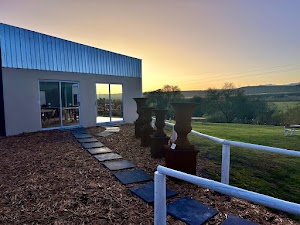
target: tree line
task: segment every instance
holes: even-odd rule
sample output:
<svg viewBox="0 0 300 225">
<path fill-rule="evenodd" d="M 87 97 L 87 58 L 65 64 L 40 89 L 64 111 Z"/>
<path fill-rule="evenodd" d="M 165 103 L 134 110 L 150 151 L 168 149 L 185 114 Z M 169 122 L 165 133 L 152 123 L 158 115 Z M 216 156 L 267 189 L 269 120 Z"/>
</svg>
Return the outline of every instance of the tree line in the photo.
<svg viewBox="0 0 300 225">
<path fill-rule="evenodd" d="M 225 83 L 221 89 L 216 89 L 210 88 L 205 92 L 207 93 L 205 97 L 194 96 L 193 98 L 185 99 L 179 87 L 175 86 L 166 85 L 162 88 L 155 91 L 144 93 L 145 97 L 148 97 L 148 104 L 154 108 L 168 109 L 168 118 L 174 116 L 174 111 L 170 104 L 172 102 L 181 101 L 197 103 L 193 116 L 198 117 L 205 117 L 210 122 L 238 123 L 259 124 L 286 125 L 285 124 L 300 124 L 300 104 L 286 111 L 282 111 L 277 108 L 275 104 L 272 104 L 256 97 L 245 95 L 244 91 L 235 87 L 233 83 Z"/>
</svg>

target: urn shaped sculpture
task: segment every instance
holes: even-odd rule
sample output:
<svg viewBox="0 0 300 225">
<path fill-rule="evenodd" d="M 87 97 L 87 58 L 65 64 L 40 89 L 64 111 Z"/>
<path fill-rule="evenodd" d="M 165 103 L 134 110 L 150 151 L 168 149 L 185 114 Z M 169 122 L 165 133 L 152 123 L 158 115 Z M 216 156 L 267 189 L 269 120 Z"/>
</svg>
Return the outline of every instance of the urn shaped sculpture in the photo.
<svg viewBox="0 0 300 225">
<path fill-rule="evenodd" d="M 145 107 L 146 103 L 146 102 L 148 98 L 133 98 L 135 101 L 137 106 L 137 110 L 136 111 L 138 115 L 138 117 L 136 121 L 134 122 L 135 126 L 135 137 L 137 138 L 141 138 L 141 129 L 143 126 L 143 109 L 141 108 Z"/>
<path fill-rule="evenodd" d="M 143 125 L 141 129 L 141 146 L 146 147 L 150 147 L 151 140 L 150 135 L 152 135 L 154 131 L 154 130 L 151 125 L 152 117 L 152 112 L 153 108 L 149 107 L 144 107 L 142 108 L 143 114 Z"/>
<path fill-rule="evenodd" d="M 164 132 L 165 122 L 165 117 L 168 110 L 162 109 L 154 109 L 153 111 L 155 115 L 156 120 L 155 125 L 157 130 L 155 131 L 153 135 L 151 135 L 151 157 L 154 158 L 160 158 L 164 157 L 164 150 L 163 146 L 168 144 L 169 138 Z"/>
<path fill-rule="evenodd" d="M 157 130 L 154 132 L 154 136 L 157 137 L 166 137 L 166 135 L 163 130 L 165 126 L 165 117 L 168 110 L 162 109 L 153 109 L 154 114 L 156 119 L 155 122 L 155 126 Z"/>
<path fill-rule="evenodd" d="M 177 133 L 177 139 L 175 142 L 175 147 L 167 146 L 169 145 L 164 146 L 165 154 L 165 158 L 166 166 L 170 168 L 191 174 L 196 174 L 197 160 L 197 155 L 198 151 L 194 149 L 194 146 L 190 144 L 187 135 L 192 130 L 191 121 L 192 114 L 195 108 L 195 103 L 181 103 L 171 103 L 175 111 L 175 120 L 176 122 L 174 128 Z"/>
<path fill-rule="evenodd" d="M 175 111 L 175 120 L 176 122 L 174 128 L 178 136 L 176 142 L 175 140 L 176 148 L 176 149 L 181 150 L 185 150 L 194 149 L 194 146 L 190 144 L 189 139 L 188 141 L 187 135 L 191 132 L 192 128 L 191 123 L 191 118 L 196 105 L 193 103 L 178 102 L 174 103 L 171 103 L 171 104 Z"/>
</svg>

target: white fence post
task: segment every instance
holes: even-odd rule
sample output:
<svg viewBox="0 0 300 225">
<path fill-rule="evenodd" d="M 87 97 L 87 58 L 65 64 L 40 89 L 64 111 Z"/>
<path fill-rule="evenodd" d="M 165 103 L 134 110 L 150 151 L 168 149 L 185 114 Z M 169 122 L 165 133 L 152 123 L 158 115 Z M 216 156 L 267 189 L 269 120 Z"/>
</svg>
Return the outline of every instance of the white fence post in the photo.
<svg viewBox="0 0 300 225">
<path fill-rule="evenodd" d="M 174 170 L 163 166 L 158 166 L 157 171 L 162 175 L 169 176 L 195 184 L 204 188 L 208 188 L 217 192 L 239 198 L 255 203 L 259 204 L 283 211 L 293 214 L 300 215 L 300 204 L 290 202 L 265 195 L 243 189 L 204 178 Z M 165 224 L 166 220 L 164 220 L 164 223 L 156 223 L 156 225 L 161 224 Z M 165 195 L 164 198 L 165 200 Z M 165 182 L 165 178 L 164 179 Z"/>
<path fill-rule="evenodd" d="M 224 144 L 222 146 L 222 162 L 221 179 L 221 183 L 228 184 L 229 184 L 229 180 L 230 162 L 230 145 Z"/>
<path fill-rule="evenodd" d="M 154 203 L 154 225 L 166 225 L 166 215 L 167 217 L 166 210 L 166 176 L 163 174 L 157 171 L 156 170 L 154 177 L 154 192 L 155 196 Z"/>
</svg>

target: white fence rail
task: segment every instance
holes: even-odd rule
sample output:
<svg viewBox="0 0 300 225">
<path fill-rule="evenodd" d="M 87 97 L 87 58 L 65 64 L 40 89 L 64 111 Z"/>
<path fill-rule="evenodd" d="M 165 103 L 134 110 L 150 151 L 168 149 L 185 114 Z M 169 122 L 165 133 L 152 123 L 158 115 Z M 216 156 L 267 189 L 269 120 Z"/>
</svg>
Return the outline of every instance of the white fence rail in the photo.
<svg viewBox="0 0 300 225">
<path fill-rule="evenodd" d="M 213 190 L 221 193 L 250 201 L 254 203 L 260 204 L 287 212 L 293 214 L 300 215 L 300 204 L 290 202 L 268 196 L 232 186 L 211 180 L 177 171 L 163 166 L 158 166 L 155 173 L 154 182 L 154 225 L 166 225 L 166 175 L 195 184 L 199 186 Z"/>
<path fill-rule="evenodd" d="M 166 175 L 182 180 L 225 194 L 250 201 L 259 204 L 284 211 L 293 214 L 300 215 L 300 204 L 290 202 L 268 196 L 229 185 L 230 163 L 230 146 L 233 146 L 264 151 L 297 157 L 300 157 L 300 152 L 298 151 L 272 147 L 240 142 L 222 139 L 204 134 L 193 130 L 190 132 L 197 136 L 222 144 L 222 160 L 221 183 L 219 182 L 188 174 L 158 165 L 154 180 L 155 196 L 154 206 L 155 212 L 154 216 L 155 218 L 155 225 L 166 225 Z M 171 141 L 173 142 L 177 139 L 177 135 L 174 129 L 174 124 L 166 121 L 165 124 L 172 127 Z M 152 126 L 154 126 L 155 117 L 154 119 L 153 117 Z"/>
<path fill-rule="evenodd" d="M 192 129 L 191 133 L 197 136 L 216 142 L 222 144 L 222 157 L 221 178 L 221 182 L 225 184 L 229 184 L 230 172 L 230 146 L 242 147 L 243 148 L 253 149 L 261 151 L 266 151 L 290 156 L 299 157 L 300 157 L 300 152 L 298 151 L 272 147 L 254 144 L 240 142 L 222 139 L 204 134 L 193 130 Z M 169 122 L 165 122 L 166 125 L 171 126 L 173 127 L 172 130 L 172 134 L 171 141 L 173 142 L 176 140 L 177 136 L 176 132 L 175 132 L 174 128 L 174 124 Z"/>
</svg>

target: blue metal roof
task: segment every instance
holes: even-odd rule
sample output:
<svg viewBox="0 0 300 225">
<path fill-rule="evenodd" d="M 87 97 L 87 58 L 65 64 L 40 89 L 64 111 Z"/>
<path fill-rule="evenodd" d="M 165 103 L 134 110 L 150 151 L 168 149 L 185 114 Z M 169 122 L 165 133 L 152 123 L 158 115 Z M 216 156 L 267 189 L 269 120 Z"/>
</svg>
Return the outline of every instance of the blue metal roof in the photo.
<svg viewBox="0 0 300 225">
<path fill-rule="evenodd" d="M 36 32 L 1 23 L 0 24 L 0 44 L 2 56 L 2 67 L 26 69 L 32 69 L 52 71 L 70 72 L 94 74 L 119 76 L 134 77 L 141 77 L 142 73 L 141 60 L 136 58 L 131 57 L 99 49 L 85 45 L 65 40 Z"/>
</svg>

